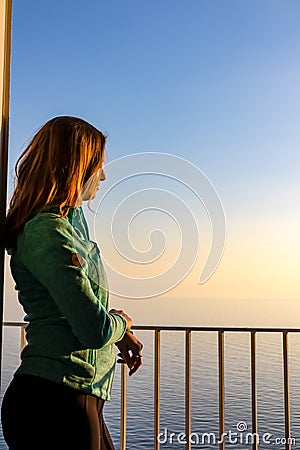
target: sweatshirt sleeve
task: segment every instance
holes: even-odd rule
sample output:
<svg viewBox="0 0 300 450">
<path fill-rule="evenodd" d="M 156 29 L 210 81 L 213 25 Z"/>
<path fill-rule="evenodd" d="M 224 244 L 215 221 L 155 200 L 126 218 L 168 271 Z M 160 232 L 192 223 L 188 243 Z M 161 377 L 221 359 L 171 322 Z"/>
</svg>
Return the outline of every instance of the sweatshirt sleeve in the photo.
<svg viewBox="0 0 300 450">
<path fill-rule="evenodd" d="M 73 333 L 82 344 L 89 348 L 101 348 L 108 344 L 112 344 L 121 340 L 126 333 L 126 319 L 117 313 L 109 314 L 102 304 L 101 300 L 95 295 L 87 274 L 83 267 L 73 255 L 78 255 L 78 246 L 74 246 L 76 240 L 71 224 L 66 219 L 48 214 L 44 214 L 37 219 L 33 219 L 25 225 L 20 248 L 20 258 L 22 262 L 33 275 L 49 292 L 62 314 L 68 322 Z M 107 296 L 107 291 L 100 286 L 100 296 Z"/>
</svg>

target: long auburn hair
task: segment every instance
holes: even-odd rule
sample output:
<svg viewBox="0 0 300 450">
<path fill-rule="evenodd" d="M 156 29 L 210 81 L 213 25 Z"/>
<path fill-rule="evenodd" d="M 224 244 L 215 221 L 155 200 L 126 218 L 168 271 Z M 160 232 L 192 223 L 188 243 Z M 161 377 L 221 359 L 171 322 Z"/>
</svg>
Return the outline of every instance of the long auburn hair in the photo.
<svg viewBox="0 0 300 450">
<path fill-rule="evenodd" d="M 50 120 L 38 130 L 18 159 L 15 166 L 15 187 L 10 201 L 5 223 L 4 236 L 4 245 L 7 250 L 16 240 L 18 234 L 23 228 L 26 221 L 47 206 L 52 205 L 58 205 L 61 217 L 66 217 L 70 208 L 75 206 L 85 184 L 90 178 L 94 174 L 101 168 L 103 163 L 106 138 L 98 129 L 82 119 L 69 116 L 59 116 Z"/>
</svg>

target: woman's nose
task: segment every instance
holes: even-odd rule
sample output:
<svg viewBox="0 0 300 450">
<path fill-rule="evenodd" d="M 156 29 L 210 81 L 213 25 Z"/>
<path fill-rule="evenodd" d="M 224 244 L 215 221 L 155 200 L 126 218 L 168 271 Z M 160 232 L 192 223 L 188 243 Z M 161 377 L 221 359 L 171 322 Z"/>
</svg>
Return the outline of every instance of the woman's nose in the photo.
<svg viewBox="0 0 300 450">
<path fill-rule="evenodd" d="M 106 177 L 105 173 L 103 169 L 101 169 L 100 180 L 100 181 L 104 181 L 106 178 Z"/>
</svg>

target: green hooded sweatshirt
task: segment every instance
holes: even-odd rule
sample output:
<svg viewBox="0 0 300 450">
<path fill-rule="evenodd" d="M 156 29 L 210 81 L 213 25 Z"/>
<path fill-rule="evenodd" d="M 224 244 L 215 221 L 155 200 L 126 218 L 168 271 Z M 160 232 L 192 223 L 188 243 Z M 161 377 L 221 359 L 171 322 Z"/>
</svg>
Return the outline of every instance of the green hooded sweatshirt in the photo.
<svg viewBox="0 0 300 450">
<path fill-rule="evenodd" d="M 57 206 L 45 208 L 27 221 L 22 231 L 18 235 L 16 245 L 7 250 L 11 257 L 10 264 L 12 275 L 15 281 L 19 300 L 25 312 L 27 344 L 21 354 L 21 364 L 15 373 L 36 375 L 71 387 L 88 394 L 92 394 L 109 401 L 116 361 L 116 357 L 113 344 L 121 340 L 126 332 L 126 319 L 120 315 L 108 313 L 108 293 L 107 280 L 97 244 L 89 239 L 88 226 L 81 206 L 70 209 L 68 216 L 62 219 Z"/>
</svg>

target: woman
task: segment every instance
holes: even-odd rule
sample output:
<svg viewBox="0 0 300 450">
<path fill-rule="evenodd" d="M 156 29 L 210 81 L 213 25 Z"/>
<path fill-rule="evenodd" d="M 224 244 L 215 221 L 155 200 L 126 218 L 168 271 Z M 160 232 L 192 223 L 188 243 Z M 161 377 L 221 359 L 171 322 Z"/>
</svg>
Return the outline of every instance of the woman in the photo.
<svg viewBox="0 0 300 450">
<path fill-rule="evenodd" d="M 82 201 L 89 201 L 95 197 L 100 181 L 104 179 L 102 168 L 106 138 L 102 133 L 84 120 L 75 117 L 64 116 L 51 119 L 38 131 L 17 161 L 16 168 L 17 183 L 11 199 L 7 216 L 4 244 L 11 257 L 10 266 L 16 285 L 19 300 L 25 311 L 27 344 L 21 354 L 21 363 L 4 395 L 1 412 L 3 434 L 10 450 L 92 450 L 115 449 L 103 419 L 102 411 L 105 400 L 109 400 L 116 360 L 113 343 L 117 345 L 121 362 L 126 362 L 130 369 L 129 375 L 135 373 L 142 363 L 142 345 L 131 332 L 132 319 L 122 310 L 108 310 L 108 291 L 106 278 L 97 244 L 89 239 L 89 231 L 82 208 Z"/>
</svg>

